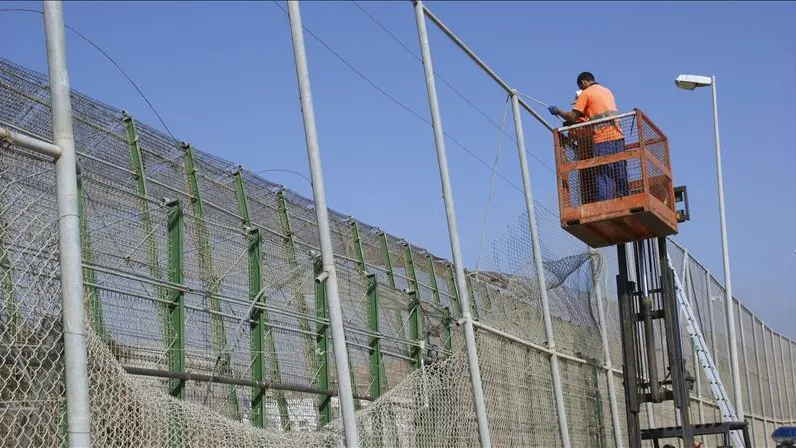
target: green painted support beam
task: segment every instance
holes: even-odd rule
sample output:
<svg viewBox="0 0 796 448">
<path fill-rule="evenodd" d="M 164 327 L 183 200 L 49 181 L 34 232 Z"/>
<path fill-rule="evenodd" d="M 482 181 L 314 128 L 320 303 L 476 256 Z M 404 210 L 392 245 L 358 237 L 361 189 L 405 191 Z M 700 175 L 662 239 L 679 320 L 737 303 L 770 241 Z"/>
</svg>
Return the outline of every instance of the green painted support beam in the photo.
<svg viewBox="0 0 796 448">
<path fill-rule="evenodd" d="M 422 334 L 423 328 L 423 316 L 421 308 L 421 297 L 419 284 L 415 267 L 413 250 L 411 246 L 408 242 L 404 242 L 404 254 L 405 266 L 409 282 L 410 292 L 409 294 L 411 299 L 409 312 L 410 336 L 415 343 L 418 344 L 423 340 Z M 419 345 L 414 345 L 409 352 L 414 361 L 414 369 L 420 368 L 420 358 L 422 355 Z"/>
<path fill-rule="evenodd" d="M 330 328 L 328 323 L 328 309 L 326 301 L 326 291 L 325 282 L 315 282 L 316 286 L 315 294 L 316 300 L 316 317 L 324 321 L 317 323 L 316 338 L 316 343 L 318 348 L 316 364 L 317 368 L 316 382 L 315 386 L 320 389 L 329 390 L 330 386 L 330 360 L 329 356 L 330 346 L 329 342 L 330 336 Z M 319 418 L 318 426 L 322 427 L 331 422 L 332 417 L 331 396 L 322 395 L 318 397 L 318 402 L 317 406 Z M 314 273 L 317 278 L 323 271 L 322 259 L 318 256 L 314 263 Z"/>
<path fill-rule="evenodd" d="M 142 219 L 142 236 L 145 241 L 148 264 L 151 276 L 158 280 L 164 280 L 164 274 L 160 264 L 152 215 L 149 202 L 144 165 L 137 131 L 134 119 L 128 113 L 123 113 L 122 121 L 125 125 L 127 143 L 130 151 L 131 159 L 139 200 L 139 207 Z M 156 288 L 156 294 L 159 300 L 157 308 L 163 331 L 164 340 L 168 341 L 170 330 L 169 308 L 166 302 L 170 296 L 164 288 Z"/>
<path fill-rule="evenodd" d="M 97 275 L 94 269 L 84 267 L 83 272 L 85 283 L 85 292 L 88 296 L 89 309 L 92 326 L 98 336 L 103 342 L 107 342 L 107 334 L 101 300 L 95 287 L 90 285 L 97 285 Z M 80 230 L 83 260 L 90 264 L 94 261 L 88 230 L 88 221 L 85 212 L 85 201 L 82 177 L 79 173 L 77 177 L 78 201 L 78 212 L 80 224 Z"/>
<path fill-rule="evenodd" d="M 271 354 L 270 370 L 272 380 L 277 383 L 282 383 L 279 362 L 272 331 L 269 325 L 268 311 L 264 308 L 267 298 L 263 290 L 262 253 L 262 239 L 259 228 L 252 226 L 245 189 L 241 172 L 237 170 L 234 174 L 235 183 L 240 215 L 243 219 L 243 227 L 246 232 L 247 249 L 249 257 L 249 293 L 251 301 L 257 299 L 261 307 L 254 308 L 252 312 L 250 329 L 251 335 L 252 379 L 259 382 L 267 380 L 265 372 L 269 369 L 266 362 L 266 353 Z M 261 388 L 252 388 L 252 422 L 255 427 L 262 428 L 266 427 L 266 409 L 264 397 L 265 390 Z M 289 431 L 291 427 L 287 402 L 283 391 L 277 389 L 275 393 L 280 416 L 281 427 L 285 431 Z"/>
<path fill-rule="evenodd" d="M 393 266 L 386 233 L 379 229 L 378 234 L 380 239 L 382 254 L 385 265 L 388 283 L 393 289 L 397 289 L 394 269 Z M 400 340 L 406 340 L 406 335 L 404 327 L 403 315 L 400 310 L 395 310 L 395 322 L 397 331 L 397 335 Z"/>
<path fill-rule="evenodd" d="M 445 307 L 445 315 L 442 321 L 443 335 L 442 333 L 443 343 L 446 350 L 451 351 L 452 349 L 452 343 L 451 324 L 453 321 L 450 311 L 450 307 Z"/>
<path fill-rule="evenodd" d="M 222 311 L 220 301 L 217 296 L 219 292 L 222 279 L 217 278 L 212 257 L 212 249 L 205 220 L 204 204 L 202 199 L 198 181 L 193 149 L 190 144 L 182 142 L 180 146 L 184 153 L 185 172 L 191 198 L 194 237 L 198 246 L 200 274 L 205 292 L 205 300 L 211 311 L 211 331 L 215 350 L 217 351 L 221 366 L 221 371 L 227 374 L 233 374 L 230 353 L 226 352 L 227 340 L 224 319 L 221 315 Z M 228 385 L 228 400 L 235 416 L 239 416 L 239 408 L 235 385 Z"/>
<path fill-rule="evenodd" d="M 429 268 L 428 275 L 429 275 L 434 302 L 438 305 L 441 305 L 441 296 L 436 272 L 434 256 L 429 253 L 426 255 Z M 442 334 L 441 338 L 444 346 L 447 350 L 451 350 L 451 342 L 450 325 L 452 321 L 449 308 L 445 306 L 445 316 L 443 317 L 441 322 L 442 326 Z"/>
<path fill-rule="evenodd" d="M 409 319 L 411 336 L 417 345 L 413 345 L 410 350 L 410 356 L 413 360 L 413 365 L 415 369 L 419 369 L 421 365 L 421 360 L 422 352 L 419 344 L 422 340 L 421 334 L 422 328 L 422 314 L 420 308 L 420 297 L 418 291 L 413 290 L 408 293 L 410 300 L 410 308 Z"/>
<path fill-rule="evenodd" d="M 370 388 L 369 392 L 371 397 L 376 398 L 380 397 L 386 384 L 386 374 L 383 364 L 381 348 L 381 341 L 379 323 L 379 300 L 376 276 L 368 271 L 362 246 L 358 224 L 355 220 L 350 220 L 349 223 L 351 230 L 359 269 L 366 281 L 366 289 L 368 300 L 368 320 L 369 328 L 372 333 L 369 342 Z"/>
<path fill-rule="evenodd" d="M 429 271 L 428 273 L 430 280 L 433 298 L 435 303 L 439 305 L 441 304 L 441 298 L 440 293 L 435 266 L 435 259 L 430 253 L 426 255 L 429 267 Z"/>
<path fill-rule="evenodd" d="M 389 285 L 393 288 L 396 288 L 395 274 L 394 273 L 389 247 L 385 232 L 379 230 L 378 234 L 380 237 L 382 253 L 385 264 L 388 281 Z"/>
<path fill-rule="evenodd" d="M 455 316 L 462 316 L 461 304 L 460 303 L 458 289 L 455 280 L 455 275 L 453 265 L 449 264 L 446 270 L 446 276 L 448 285 L 448 289 L 450 294 L 454 312 L 455 312 Z"/>
<path fill-rule="evenodd" d="M 186 355 L 185 350 L 185 295 L 184 290 L 180 288 L 169 288 L 169 303 L 170 333 L 168 341 L 169 353 L 169 370 L 173 372 L 185 372 Z M 184 285 L 184 220 L 182 206 L 178 199 L 166 204 L 167 210 L 169 277 L 169 282 L 178 285 Z M 185 381 L 180 379 L 169 379 L 169 395 L 184 400 L 186 396 Z"/>
<path fill-rule="evenodd" d="M 290 215 L 288 212 L 284 189 L 276 193 L 277 213 L 283 237 L 283 242 L 287 251 L 290 268 L 292 272 L 297 272 L 299 268 L 298 253 L 296 247 L 296 242 L 293 236 L 293 232 L 290 227 Z M 315 350 L 315 346 L 310 338 L 304 337 L 304 358 L 307 364 L 307 370 L 312 374 L 316 364 L 317 356 Z M 300 291 L 296 291 L 294 297 L 293 301 L 296 305 L 296 310 L 300 316 L 309 316 L 311 312 L 304 299 L 304 294 Z M 311 334 L 312 330 L 309 322 L 306 317 L 298 317 L 299 327 L 303 334 Z M 315 302 L 316 314 L 318 309 L 318 292 L 316 289 Z M 325 310 L 326 297 L 325 294 L 323 297 Z"/>
</svg>

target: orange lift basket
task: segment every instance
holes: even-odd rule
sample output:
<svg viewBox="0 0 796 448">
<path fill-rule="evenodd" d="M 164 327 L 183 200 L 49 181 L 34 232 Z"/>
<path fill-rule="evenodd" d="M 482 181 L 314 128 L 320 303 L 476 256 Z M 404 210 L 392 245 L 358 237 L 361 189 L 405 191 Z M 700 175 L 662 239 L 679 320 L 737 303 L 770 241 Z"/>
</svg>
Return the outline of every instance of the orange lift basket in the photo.
<svg viewBox="0 0 796 448">
<path fill-rule="evenodd" d="M 678 233 L 678 223 L 689 219 L 685 187 L 673 187 L 668 141 L 664 133 L 639 110 L 635 110 L 604 119 L 584 122 L 554 130 L 554 137 L 561 224 L 564 229 L 591 247 L 597 248 Z M 684 211 L 675 210 L 675 202 L 685 201 L 687 206 Z"/>
</svg>

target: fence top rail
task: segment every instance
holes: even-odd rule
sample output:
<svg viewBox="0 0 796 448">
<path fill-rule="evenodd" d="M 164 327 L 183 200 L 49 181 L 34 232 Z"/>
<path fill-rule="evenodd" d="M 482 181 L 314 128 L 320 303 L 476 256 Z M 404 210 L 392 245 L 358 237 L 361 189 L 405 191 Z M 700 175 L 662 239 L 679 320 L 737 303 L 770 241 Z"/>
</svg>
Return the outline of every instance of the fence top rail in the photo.
<svg viewBox="0 0 796 448">
<path fill-rule="evenodd" d="M 516 91 L 511 87 L 501 78 L 479 57 L 451 30 L 436 16 L 424 5 L 421 5 L 425 15 L 464 52 L 483 70 L 499 85 L 510 95 L 517 95 L 518 103 L 536 119 L 541 124 L 551 132 L 554 130 L 554 127 L 548 123 L 545 119 L 529 106 L 523 99 L 518 96 Z"/>
</svg>

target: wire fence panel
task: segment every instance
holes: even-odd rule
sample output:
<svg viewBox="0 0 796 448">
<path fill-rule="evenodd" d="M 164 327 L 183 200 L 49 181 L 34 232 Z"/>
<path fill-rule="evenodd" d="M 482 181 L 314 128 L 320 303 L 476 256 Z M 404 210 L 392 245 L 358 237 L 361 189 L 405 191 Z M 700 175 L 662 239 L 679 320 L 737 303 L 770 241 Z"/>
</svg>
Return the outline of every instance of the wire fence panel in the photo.
<svg viewBox="0 0 796 448">
<path fill-rule="evenodd" d="M 2 298 L 0 308 L 0 446 L 15 447 L 60 446 L 65 439 L 65 393 L 60 295 L 55 206 L 54 164 L 10 151 L 4 147 L 0 160 L 0 171 L 3 181 L 0 187 L 0 266 L 2 278 Z"/>
</svg>

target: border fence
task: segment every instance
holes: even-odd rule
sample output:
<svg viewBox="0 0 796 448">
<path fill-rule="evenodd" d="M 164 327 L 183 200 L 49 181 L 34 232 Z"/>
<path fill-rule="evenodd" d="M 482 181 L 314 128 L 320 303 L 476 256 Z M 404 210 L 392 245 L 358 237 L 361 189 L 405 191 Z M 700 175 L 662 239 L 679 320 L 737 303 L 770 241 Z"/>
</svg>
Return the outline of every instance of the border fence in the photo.
<svg viewBox="0 0 796 448">
<path fill-rule="evenodd" d="M 92 445 L 100 447 L 339 446 L 345 443 L 325 284 L 316 280 L 321 273 L 319 233 L 312 201 L 240 167 L 165 135 L 123 111 L 71 91 L 72 114 L 78 171 L 78 207 L 81 239 Z M 488 425 L 493 446 L 622 447 L 625 427 L 618 315 L 613 277 L 616 267 L 612 254 L 590 250 L 559 229 L 557 215 L 530 198 L 529 209 L 494 242 L 482 269 L 465 271 Z M 330 221 L 360 446 L 478 446 L 479 434 L 466 356 L 461 300 L 452 263 L 380 229 L 330 210 Z M 0 447 L 67 446 L 66 393 L 55 175 L 52 160 L 7 140 L 0 152 Z M 796 422 L 795 342 L 772 330 L 736 299 L 745 414 L 756 447 L 772 446 L 769 435 L 777 425 Z M 46 76 L 0 58 L 0 127 L 45 141 L 53 141 L 50 88 Z M 696 312 L 725 385 L 730 383 L 728 331 L 721 283 L 683 247 L 669 239 L 669 254 Z M 691 413 L 697 423 L 721 420 L 710 388 L 691 354 L 688 367 L 695 380 Z M 660 404 L 645 409 L 649 425 L 676 426 L 673 406 Z M 516 120 L 523 105 L 514 91 L 459 41 L 467 53 L 513 96 Z M 431 20 L 458 41 L 437 17 Z M 719 440 L 710 438 L 705 446 L 718 446 Z"/>
</svg>

